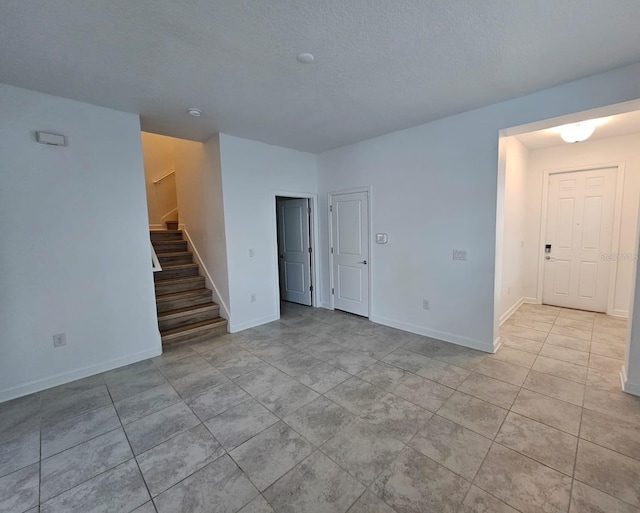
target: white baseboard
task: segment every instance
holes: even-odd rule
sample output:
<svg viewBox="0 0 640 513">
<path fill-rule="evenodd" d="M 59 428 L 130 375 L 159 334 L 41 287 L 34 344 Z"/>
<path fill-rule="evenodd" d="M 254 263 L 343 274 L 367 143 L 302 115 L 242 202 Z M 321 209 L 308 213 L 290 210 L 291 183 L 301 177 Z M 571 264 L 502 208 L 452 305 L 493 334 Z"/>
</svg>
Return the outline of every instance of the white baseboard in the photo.
<svg viewBox="0 0 640 513">
<path fill-rule="evenodd" d="M 198 264 L 203 270 L 207 284 L 212 288 L 217 300 L 221 307 L 221 316 L 227 320 L 230 326 L 231 322 L 231 318 L 230 311 L 219 291 L 206 266 L 203 262 L 196 247 L 191 238 L 184 224 L 180 224 L 179 227 L 183 232 Z"/>
<path fill-rule="evenodd" d="M 474 349 L 489 353 L 495 352 L 494 344 L 490 342 L 489 343 L 457 335 L 451 333 L 438 331 L 389 319 L 375 315 L 369 318 L 373 322 L 405 331 L 441 340 Z"/>
<path fill-rule="evenodd" d="M 500 325 L 502 325 L 512 314 L 516 312 L 524 302 L 525 297 L 522 297 L 514 303 L 504 314 L 502 314 L 499 321 Z"/>
<path fill-rule="evenodd" d="M 238 324 L 229 323 L 229 332 L 234 333 L 255 327 L 264 324 L 278 320 L 280 318 L 276 313 L 271 315 Z"/>
<path fill-rule="evenodd" d="M 130 355 L 110 360 L 89 366 L 19 385 L 0 391 L 0 403 L 60 385 L 108 371 L 162 354 L 162 348 L 159 344 L 158 347 Z"/>
<path fill-rule="evenodd" d="M 332 309 L 330 303 L 326 302 L 321 302 L 319 306 L 322 308 L 330 310 Z"/>
<path fill-rule="evenodd" d="M 617 317 L 625 318 L 629 318 L 629 311 L 627 310 L 614 309 L 610 315 Z"/>
<path fill-rule="evenodd" d="M 164 228 L 165 227 L 161 224 L 149 224 L 149 229 L 152 231 L 163 230 Z"/>
<path fill-rule="evenodd" d="M 496 353 L 501 346 L 502 345 L 501 338 L 499 335 L 494 341 L 493 344 L 493 353 Z"/>
<path fill-rule="evenodd" d="M 623 365 L 621 370 L 620 375 L 622 390 L 627 393 L 637 396 L 640 396 L 640 384 L 634 383 L 630 383 L 627 376 L 625 366 Z"/>
</svg>

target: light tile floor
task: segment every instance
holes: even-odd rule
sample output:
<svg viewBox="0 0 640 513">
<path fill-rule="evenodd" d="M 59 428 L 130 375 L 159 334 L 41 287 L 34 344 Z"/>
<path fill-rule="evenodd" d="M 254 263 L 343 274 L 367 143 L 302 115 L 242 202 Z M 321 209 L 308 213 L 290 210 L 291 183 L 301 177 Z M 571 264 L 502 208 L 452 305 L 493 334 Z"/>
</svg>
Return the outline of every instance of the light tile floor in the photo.
<svg viewBox="0 0 640 513">
<path fill-rule="evenodd" d="M 282 320 L 237 334 L 171 350 L 162 356 L 16 400 L 0 404 L 0 512 L 208 512 L 277 513 L 542 512 L 640 512 L 640 399 L 621 393 L 618 375 L 624 353 L 625 321 L 602 315 L 542 306 L 524 305 L 501 327 L 502 348 L 491 355 L 377 325 L 350 315 L 284 304 Z"/>
</svg>

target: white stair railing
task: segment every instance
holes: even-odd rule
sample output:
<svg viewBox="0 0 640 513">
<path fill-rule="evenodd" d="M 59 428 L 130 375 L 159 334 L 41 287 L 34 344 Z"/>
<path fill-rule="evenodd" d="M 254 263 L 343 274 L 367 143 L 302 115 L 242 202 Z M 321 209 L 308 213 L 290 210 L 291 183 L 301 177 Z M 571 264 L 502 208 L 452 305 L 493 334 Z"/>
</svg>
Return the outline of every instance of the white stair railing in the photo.
<svg viewBox="0 0 640 513">
<path fill-rule="evenodd" d="M 152 243 L 150 243 L 151 249 L 152 264 L 152 268 L 153 272 L 157 272 L 162 271 L 162 268 L 159 261 Z"/>
</svg>

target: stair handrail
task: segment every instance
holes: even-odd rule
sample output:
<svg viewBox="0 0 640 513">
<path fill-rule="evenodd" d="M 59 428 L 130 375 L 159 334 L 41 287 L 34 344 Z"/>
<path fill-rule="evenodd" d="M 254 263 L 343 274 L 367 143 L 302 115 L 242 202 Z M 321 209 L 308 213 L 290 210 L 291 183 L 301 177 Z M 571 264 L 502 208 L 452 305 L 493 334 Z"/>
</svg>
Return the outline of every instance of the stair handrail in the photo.
<svg viewBox="0 0 640 513">
<path fill-rule="evenodd" d="M 151 251 L 152 263 L 152 270 L 154 273 L 157 272 L 162 271 L 162 268 L 159 261 L 152 243 L 150 242 Z"/>
<path fill-rule="evenodd" d="M 161 177 L 155 180 L 153 180 L 153 185 L 157 184 L 166 178 L 173 174 L 175 174 L 175 169 L 173 169 Z"/>
</svg>

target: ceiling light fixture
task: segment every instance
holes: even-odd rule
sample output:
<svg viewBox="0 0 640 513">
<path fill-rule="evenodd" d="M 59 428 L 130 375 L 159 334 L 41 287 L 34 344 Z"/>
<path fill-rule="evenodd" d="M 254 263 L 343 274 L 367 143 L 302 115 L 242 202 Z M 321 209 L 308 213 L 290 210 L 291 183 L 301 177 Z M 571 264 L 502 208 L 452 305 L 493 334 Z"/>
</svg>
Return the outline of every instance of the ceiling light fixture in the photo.
<svg viewBox="0 0 640 513">
<path fill-rule="evenodd" d="M 188 109 L 187 110 L 188 114 L 193 117 L 200 117 L 202 113 L 202 112 L 200 109 L 196 108 L 190 108 Z"/>
<path fill-rule="evenodd" d="M 587 139 L 594 133 L 595 127 L 595 123 L 592 121 L 585 121 L 583 122 L 570 124 L 560 127 L 560 135 L 563 140 L 568 143 L 573 143 L 585 141 Z"/>
<path fill-rule="evenodd" d="M 308 64 L 314 62 L 315 58 L 312 54 L 308 53 L 299 53 L 296 58 L 298 62 L 305 64 Z"/>
</svg>

